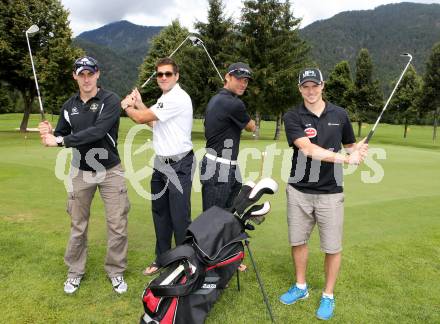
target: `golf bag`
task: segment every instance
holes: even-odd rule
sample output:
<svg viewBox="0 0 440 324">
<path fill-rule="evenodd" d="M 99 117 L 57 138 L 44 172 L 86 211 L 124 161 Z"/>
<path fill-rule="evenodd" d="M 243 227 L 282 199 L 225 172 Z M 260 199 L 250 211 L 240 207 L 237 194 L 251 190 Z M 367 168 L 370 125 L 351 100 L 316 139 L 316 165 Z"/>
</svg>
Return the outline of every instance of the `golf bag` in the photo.
<svg viewBox="0 0 440 324">
<path fill-rule="evenodd" d="M 249 246 L 248 236 L 245 231 L 255 229 L 249 222 L 259 225 L 264 221 L 264 217 L 270 210 L 269 202 L 259 205 L 254 204 L 265 194 L 274 194 L 278 189 L 278 185 L 273 179 L 265 178 L 256 183 L 248 182 L 242 188 L 228 211 L 215 206 L 204 212 L 190 224 L 187 230 L 187 237 L 183 244 L 160 255 L 157 259 L 158 266 L 164 269 L 159 276 L 152 280 L 144 291 L 142 298 L 145 313 L 140 319 L 140 324 L 166 324 L 170 323 L 183 324 L 196 324 L 203 323 L 208 313 L 236 271 L 244 257 L 244 251 L 243 240 L 246 245 L 267 308 L 272 321 L 274 320 L 271 308 Z"/>
<path fill-rule="evenodd" d="M 242 241 L 248 237 L 244 230 L 243 224 L 231 213 L 218 207 L 214 206 L 203 213 L 192 222 L 187 231 L 187 238 L 183 244 L 159 256 L 157 261 L 160 267 L 165 269 L 159 276 L 152 280 L 144 291 L 142 299 L 145 313 L 141 318 L 140 323 L 161 323 L 192 324 L 203 323 L 208 313 L 236 271 L 244 257 L 244 249 Z"/>
</svg>

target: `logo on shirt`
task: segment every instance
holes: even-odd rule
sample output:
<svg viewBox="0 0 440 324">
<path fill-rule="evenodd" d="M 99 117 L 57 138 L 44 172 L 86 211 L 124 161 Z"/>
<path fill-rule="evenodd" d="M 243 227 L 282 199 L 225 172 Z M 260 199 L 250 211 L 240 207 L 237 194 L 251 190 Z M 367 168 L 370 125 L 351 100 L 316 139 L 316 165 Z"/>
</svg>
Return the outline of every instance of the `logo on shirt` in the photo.
<svg viewBox="0 0 440 324">
<path fill-rule="evenodd" d="M 309 127 L 304 130 L 305 133 L 308 138 L 313 138 L 317 136 L 317 130 L 315 128 Z"/>
<path fill-rule="evenodd" d="M 159 109 L 163 108 L 163 102 L 159 102 L 157 105 L 158 110 Z"/>
<path fill-rule="evenodd" d="M 90 109 L 92 112 L 96 112 L 98 109 L 98 105 L 97 103 L 93 103 L 92 105 L 91 103 Z"/>
<path fill-rule="evenodd" d="M 340 124 L 338 123 L 330 123 L 329 121 L 328 126 L 340 126 Z"/>
<path fill-rule="evenodd" d="M 79 114 L 78 108 L 77 107 L 73 107 L 72 110 L 71 115 L 75 115 Z"/>
</svg>

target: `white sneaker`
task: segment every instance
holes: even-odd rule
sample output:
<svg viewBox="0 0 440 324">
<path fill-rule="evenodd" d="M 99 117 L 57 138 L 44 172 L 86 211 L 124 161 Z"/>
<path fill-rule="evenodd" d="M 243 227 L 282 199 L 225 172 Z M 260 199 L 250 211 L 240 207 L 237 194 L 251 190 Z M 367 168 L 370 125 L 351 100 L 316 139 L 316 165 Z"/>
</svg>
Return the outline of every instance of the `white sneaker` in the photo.
<svg viewBox="0 0 440 324">
<path fill-rule="evenodd" d="M 67 279 L 64 284 L 64 292 L 68 294 L 72 294 L 73 293 L 78 289 L 82 278 L 80 277 L 76 277 L 74 278 L 67 278 Z"/>
<path fill-rule="evenodd" d="M 121 275 L 117 276 L 110 278 L 113 288 L 117 293 L 121 294 L 126 292 L 128 288 L 128 286 L 124 279 L 125 278 Z"/>
</svg>

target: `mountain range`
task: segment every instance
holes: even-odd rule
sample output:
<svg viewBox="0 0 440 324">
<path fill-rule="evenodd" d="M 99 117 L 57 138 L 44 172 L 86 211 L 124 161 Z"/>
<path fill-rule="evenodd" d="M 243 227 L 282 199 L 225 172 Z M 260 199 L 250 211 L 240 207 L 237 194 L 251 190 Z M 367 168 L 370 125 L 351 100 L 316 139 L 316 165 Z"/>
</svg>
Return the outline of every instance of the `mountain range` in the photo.
<svg viewBox="0 0 440 324">
<path fill-rule="evenodd" d="M 388 91 L 391 83 L 398 77 L 406 62 L 399 54 L 409 52 L 414 56 L 413 64 L 420 75 L 424 71 L 425 65 L 433 45 L 440 40 L 440 4 L 419 4 L 406 2 L 395 4 L 382 5 L 372 10 L 348 11 L 340 13 L 328 19 L 317 21 L 299 30 L 301 36 L 311 47 L 310 54 L 326 77 L 338 62 L 345 60 L 349 61 L 354 76 L 355 63 L 358 52 L 362 48 L 367 48 L 371 55 L 375 70 L 375 77 L 379 79 L 383 88 Z M 126 21 L 118 21 L 94 30 L 81 33 L 74 40 L 75 45 L 82 48 L 90 55 L 98 59 L 101 64 L 103 72 L 101 83 L 105 87 L 113 90 L 122 96 L 126 94 L 136 83 L 138 79 L 138 68 L 147 54 L 150 40 L 161 31 L 162 26 L 139 26 Z"/>
</svg>

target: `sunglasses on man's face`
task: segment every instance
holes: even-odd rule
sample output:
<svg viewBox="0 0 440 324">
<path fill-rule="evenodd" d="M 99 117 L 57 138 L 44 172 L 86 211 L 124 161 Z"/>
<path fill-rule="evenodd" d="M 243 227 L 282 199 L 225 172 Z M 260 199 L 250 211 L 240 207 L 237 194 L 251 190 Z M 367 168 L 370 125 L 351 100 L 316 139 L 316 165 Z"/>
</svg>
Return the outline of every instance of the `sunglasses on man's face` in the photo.
<svg viewBox="0 0 440 324">
<path fill-rule="evenodd" d="M 240 69 L 235 69 L 229 72 L 229 74 L 231 74 L 237 77 L 243 78 L 241 77 L 250 78 L 252 77 L 251 73 L 248 69 L 242 68 L 238 68 Z"/>
<path fill-rule="evenodd" d="M 169 71 L 165 71 L 167 72 L 159 72 L 156 74 L 157 78 L 162 78 L 164 76 L 167 78 L 169 78 L 174 75 L 174 73 Z"/>
<path fill-rule="evenodd" d="M 97 61 L 92 58 L 88 57 L 84 57 L 86 58 L 81 58 L 75 61 L 74 66 L 75 70 L 76 69 L 83 66 L 88 66 L 94 68 L 97 66 Z"/>
</svg>

